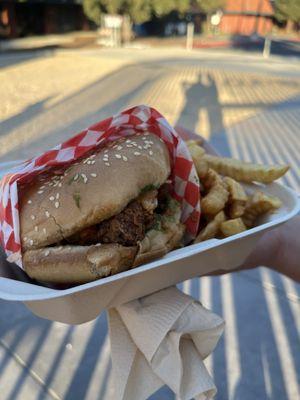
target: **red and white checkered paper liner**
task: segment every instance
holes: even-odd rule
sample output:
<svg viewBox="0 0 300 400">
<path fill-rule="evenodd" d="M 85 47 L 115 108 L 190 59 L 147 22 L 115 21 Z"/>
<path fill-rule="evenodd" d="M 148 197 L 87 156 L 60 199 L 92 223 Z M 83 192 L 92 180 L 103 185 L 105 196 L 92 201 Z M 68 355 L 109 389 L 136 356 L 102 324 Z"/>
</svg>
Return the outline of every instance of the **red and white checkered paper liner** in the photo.
<svg viewBox="0 0 300 400">
<path fill-rule="evenodd" d="M 153 133 L 162 139 L 168 148 L 172 165 L 170 178 L 173 185 L 174 197 L 182 203 L 182 221 L 186 226 L 187 240 L 193 239 L 197 232 L 200 216 L 199 182 L 195 168 L 189 152 L 184 142 L 176 132 L 159 112 L 147 106 L 141 105 L 129 109 L 95 124 L 71 138 L 38 156 L 28 160 L 18 166 L 10 173 L 3 177 L 0 186 L 0 239 L 9 261 L 17 263 L 22 268 L 22 257 L 20 239 L 20 231 L 18 197 L 18 185 L 23 184 L 40 174 L 58 167 L 65 167 L 82 157 L 88 155 L 91 151 L 101 147 L 109 141 L 113 141 L 123 137 L 146 131 Z"/>
</svg>

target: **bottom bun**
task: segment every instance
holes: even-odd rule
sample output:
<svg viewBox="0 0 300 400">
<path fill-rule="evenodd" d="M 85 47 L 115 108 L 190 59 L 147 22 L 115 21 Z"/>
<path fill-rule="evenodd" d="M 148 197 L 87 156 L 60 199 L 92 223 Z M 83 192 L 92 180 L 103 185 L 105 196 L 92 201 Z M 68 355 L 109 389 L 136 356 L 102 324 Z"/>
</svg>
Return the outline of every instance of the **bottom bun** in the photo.
<svg viewBox="0 0 300 400">
<path fill-rule="evenodd" d="M 26 251 L 23 257 L 23 261 L 26 273 L 33 279 L 50 283 L 63 284 L 79 284 L 88 282 L 124 271 L 163 256 L 174 248 L 178 247 L 183 236 L 185 228 L 179 221 L 180 217 L 180 213 L 176 213 L 171 219 L 164 220 L 160 230 L 153 229 L 147 232 L 146 236 L 137 246 L 127 247 L 117 244 L 102 244 L 87 246 L 57 246 L 34 250 Z"/>
<path fill-rule="evenodd" d="M 102 244 L 104 245 L 78 246 L 60 246 L 28 251 L 24 253 L 23 261 L 26 273 L 33 279 L 50 283 L 71 284 L 88 282 L 127 270 L 132 265 L 137 251 L 137 247 L 126 247 L 116 244 Z"/>
</svg>

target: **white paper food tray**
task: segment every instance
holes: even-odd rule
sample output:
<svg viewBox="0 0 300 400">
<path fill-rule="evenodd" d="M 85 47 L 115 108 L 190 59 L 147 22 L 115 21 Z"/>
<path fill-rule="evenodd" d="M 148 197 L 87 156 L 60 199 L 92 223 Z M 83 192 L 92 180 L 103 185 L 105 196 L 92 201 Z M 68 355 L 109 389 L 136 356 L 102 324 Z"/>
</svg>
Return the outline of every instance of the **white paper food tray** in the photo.
<svg viewBox="0 0 300 400">
<path fill-rule="evenodd" d="M 96 281 L 66 289 L 55 289 L 39 285 L 30 280 L 20 268 L 7 262 L 3 250 L 0 255 L 0 299 L 24 302 L 31 311 L 41 317 L 70 324 L 80 324 L 96 318 L 102 310 L 110 308 L 176 284 L 185 280 L 210 273 L 216 270 L 236 268 L 242 263 L 254 248 L 258 240 L 264 232 L 287 221 L 299 212 L 300 202 L 297 193 L 290 189 L 277 183 L 258 187 L 269 194 L 278 196 L 284 205 L 275 213 L 268 215 L 259 221 L 259 225 L 242 233 L 222 240 L 214 239 L 173 251 L 162 258 L 128 271 Z M 0 172 L 0 178 L 12 167 L 13 163 L 2 165 Z M 259 185 L 245 185 L 248 192 L 253 191 Z"/>
</svg>

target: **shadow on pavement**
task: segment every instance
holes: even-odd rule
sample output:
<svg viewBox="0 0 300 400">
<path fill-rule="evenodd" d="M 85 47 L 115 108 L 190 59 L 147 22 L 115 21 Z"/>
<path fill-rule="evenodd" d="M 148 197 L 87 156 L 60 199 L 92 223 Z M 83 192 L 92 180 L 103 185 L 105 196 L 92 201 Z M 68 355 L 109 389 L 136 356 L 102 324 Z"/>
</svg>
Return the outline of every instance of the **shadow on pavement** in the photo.
<svg viewBox="0 0 300 400">
<path fill-rule="evenodd" d="M 17 64 L 25 62 L 33 59 L 37 59 L 42 57 L 51 56 L 54 54 L 54 49 L 51 47 L 47 48 L 45 47 L 44 49 L 32 50 L 32 49 L 20 51 L 16 51 L 2 52 L 0 50 L 0 69 L 3 68 L 17 65 Z"/>
<path fill-rule="evenodd" d="M 26 107 L 23 111 L 4 120 L 0 121 L 0 137 L 3 137 L 9 134 L 11 130 L 12 130 L 34 118 L 44 110 L 44 107 L 47 102 L 52 97 L 48 97 L 44 99 Z"/>
<path fill-rule="evenodd" d="M 300 57 L 300 42 L 286 39 L 271 38 L 270 55 L 276 55 L 288 57 Z M 231 39 L 231 47 L 245 51 L 252 52 L 263 52 L 264 47 L 265 39 L 264 37 L 259 37 L 252 38 L 248 36 L 238 35 L 233 35 Z"/>
<path fill-rule="evenodd" d="M 176 123 L 176 124 L 184 127 L 188 125 L 190 130 L 195 131 L 198 123 L 199 114 L 203 110 L 207 112 L 208 122 L 210 128 L 210 132 L 219 132 L 224 130 L 222 108 L 220 104 L 217 86 L 213 76 L 209 73 L 200 73 L 197 82 L 193 84 L 186 82 L 182 83 L 185 96 L 185 102 L 179 118 Z"/>
<path fill-rule="evenodd" d="M 32 156 L 43 149 L 45 150 L 68 138 L 76 133 L 109 116 L 128 106 L 137 94 L 141 93 L 144 89 L 152 84 L 156 77 L 151 77 L 146 79 L 142 76 L 134 77 L 134 68 L 129 66 L 111 74 L 89 85 L 83 89 L 50 107 L 49 106 L 45 112 L 62 119 L 59 123 L 59 127 L 55 127 L 51 129 L 52 124 L 43 123 L 39 124 L 35 121 L 33 123 L 35 127 L 39 126 L 40 131 L 39 135 L 25 142 L 21 140 L 14 150 L 5 153 L 5 159 L 20 159 L 19 151 L 25 146 L 31 149 Z M 42 111 L 43 104 L 48 100 L 46 99 L 41 102 L 39 102 L 25 110 L 20 119 L 16 116 L 3 121 L 0 125 L 0 137 L 9 133 L 8 127 L 15 126 L 13 127 L 22 126 L 23 122 L 28 123 L 34 115 L 39 114 L 38 110 Z M 122 83 L 127 81 L 129 75 L 134 82 L 124 90 Z M 111 91 L 112 83 L 115 87 L 112 95 L 107 91 Z M 72 114 L 72 118 L 69 118 L 68 113 L 69 109 Z M 49 143 L 45 142 L 46 137 Z"/>
</svg>

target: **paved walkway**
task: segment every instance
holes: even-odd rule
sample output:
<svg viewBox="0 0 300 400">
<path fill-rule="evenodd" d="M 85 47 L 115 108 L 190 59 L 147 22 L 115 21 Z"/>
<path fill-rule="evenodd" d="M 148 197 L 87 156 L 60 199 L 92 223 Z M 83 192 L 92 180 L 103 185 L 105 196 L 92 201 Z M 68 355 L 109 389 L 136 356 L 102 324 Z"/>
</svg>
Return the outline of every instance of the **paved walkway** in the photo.
<svg viewBox="0 0 300 400">
<path fill-rule="evenodd" d="M 98 76 L 95 67 L 93 79 L 87 75 L 87 82 L 75 83 L 73 89 L 65 93 L 71 86 L 68 75 L 75 57 L 65 54 L 66 76 L 61 68 L 59 77 L 50 73 L 56 61 L 52 57 L 40 60 L 33 59 L 3 68 L 7 80 L 14 77 L 9 90 L 2 97 L 0 113 L 9 111 L 0 124 L 0 149 L 1 161 L 27 157 L 59 141 L 85 126 L 126 106 L 142 102 L 155 106 L 174 123 L 178 122 L 205 135 L 225 154 L 247 160 L 273 162 L 289 162 L 292 168 L 284 182 L 300 191 L 299 171 L 300 81 L 294 76 L 289 78 L 284 71 L 274 69 L 275 74 L 262 74 L 263 65 L 239 71 L 234 61 L 219 63 L 204 61 L 176 56 L 176 61 L 165 59 L 160 61 L 150 60 L 143 64 L 134 62 L 107 75 Z M 217 349 L 207 363 L 219 389 L 217 400 L 271 400 L 299 399 L 300 367 L 300 285 L 264 268 L 254 270 L 220 277 L 196 279 L 182 283 L 183 290 L 201 300 L 204 305 L 223 316 L 226 321 L 226 332 Z M 40 319 L 31 314 L 22 304 L 0 301 L 0 400 L 60 399 L 75 400 L 90 399 L 113 400 L 106 319 L 103 313 L 97 320 L 78 327 L 72 327 Z M 104 66 L 106 61 L 97 55 L 90 54 L 77 62 L 87 67 L 90 63 Z M 175 398 L 165 387 L 150 400 L 170 400 Z M 35 76 L 34 66 L 39 66 L 39 76 Z M 21 90 L 15 95 L 14 85 Z M 24 72 L 27 80 L 22 82 Z M 48 79 L 45 87 L 41 83 Z M 30 86 L 37 92 L 30 92 Z"/>
</svg>

